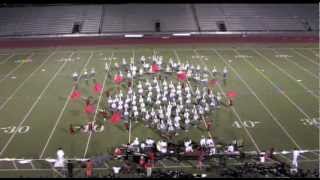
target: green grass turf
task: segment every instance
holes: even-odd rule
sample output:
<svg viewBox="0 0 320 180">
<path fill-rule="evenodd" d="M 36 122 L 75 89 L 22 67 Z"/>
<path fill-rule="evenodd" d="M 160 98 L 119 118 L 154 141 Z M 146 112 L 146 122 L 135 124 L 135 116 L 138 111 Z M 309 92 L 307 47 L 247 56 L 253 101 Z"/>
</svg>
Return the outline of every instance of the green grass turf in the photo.
<svg viewBox="0 0 320 180">
<path fill-rule="evenodd" d="M 54 158 L 58 146 L 63 148 L 67 158 L 75 158 L 90 157 L 110 152 L 118 145 L 127 143 L 131 135 L 131 140 L 135 137 L 143 139 L 149 136 L 157 139 L 161 138 L 157 131 L 132 122 L 131 134 L 122 125 L 112 125 L 107 122 L 104 131 L 92 135 L 81 133 L 70 135 L 68 129 L 70 124 L 80 125 L 95 117 L 87 116 L 83 111 L 84 101 L 66 101 L 72 89 L 71 75 L 74 71 L 81 72 L 86 67 L 89 72 L 92 66 L 97 70 L 96 80 L 101 83 L 104 81 L 106 73 L 104 69 L 105 62 L 104 57 L 115 57 L 111 61 L 106 60 L 112 64 L 116 62 L 121 63 L 122 58 L 129 59 L 134 56 L 136 63 L 142 55 L 150 56 L 155 52 L 164 57 L 164 62 L 168 61 L 169 57 L 197 65 L 206 66 L 211 70 L 215 65 L 219 72 L 227 65 L 229 71 L 228 78 L 225 85 L 220 80 L 218 85 L 212 88 L 216 92 L 227 92 L 233 90 L 239 94 L 234 103 L 234 107 L 224 107 L 210 114 L 210 119 L 213 123 L 212 135 L 222 141 L 228 143 L 235 138 L 244 140 L 245 151 L 259 150 L 263 151 L 273 147 L 278 151 L 298 148 L 310 150 L 319 150 L 319 129 L 313 125 L 306 125 L 300 120 L 314 118 L 319 124 L 319 51 L 315 44 L 304 45 L 298 44 L 267 45 L 255 44 L 245 44 L 241 45 L 223 44 L 198 45 L 190 45 L 146 46 L 85 47 L 33 49 L 20 49 L 0 50 L 0 128 L 11 126 L 29 126 L 30 130 L 25 133 L 5 133 L 5 129 L 0 129 L 1 136 L 0 141 L 1 158 L 29 158 L 34 159 L 50 157 Z M 188 132 L 183 132 L 174 139 L 179 142 L 188 136 L 197 142 L 201 135 L 209 136 L 202 125 L 198 128 L 193 128 Z M 310 168 L 317 168 L 319 161 L 319 152 L 304 154 L 301 160 L 301 165 Z M 84 81 L 80 81 L 79 89 L 85 97 L 92 95 L 98 101 L 99 95 L 92 92 L 92 80 L 87 85 Z M 112 79 L 116 71 L 111 69 L 105 83 L 105 90 L 115 91 L 117 86 L 113 84 Z M 14 60 L 26 59 L 31 54 L 32 63 L 18 64 Z M 65 63 L 57 61 L 71 56 L 75 61 Z M 290 58 L 278 58 L 276 54 L 289 54 Z M 248 123 L 248 127 L 237 128 L 236 124 Z M 292 155 L 282 155 L 283 160 L 290 160 Z M 238 54 L 250 56 L 247 58 L 237 58 Z M 99 106 L 105 103 L 106 99 L 102 96 Z M 196 56 L 205 56 L 208 60 L 191 57 Z M 191 80 L 190 84 L 195 92 L 196 86 Z M 257 122 L 254 127 L 250 127 L 250 121 Z M 126 92 L 126 84 L 121 86 L 122 91 Z M 138 83 L 140 79 L 134 79 L 134 86 Z M 175 76 L 170 76 L 171 81 L 176 81 Z M 9 167 L 2 166 L 0 161 L 1 170 Z M 96 120 L 101 120 L 101 116 L 97 115 Z M 40 164 L 35 168 L 42 168 Z"/>
</svg>

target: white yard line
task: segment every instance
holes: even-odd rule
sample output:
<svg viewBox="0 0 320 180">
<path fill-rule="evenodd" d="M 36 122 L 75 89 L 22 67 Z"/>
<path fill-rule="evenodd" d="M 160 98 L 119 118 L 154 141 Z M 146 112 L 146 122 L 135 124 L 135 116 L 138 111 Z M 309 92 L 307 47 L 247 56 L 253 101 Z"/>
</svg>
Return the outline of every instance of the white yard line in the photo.
<svg viewBox="0 0 320 180">
<path fill-rule="evenodd" d="M 12 163 L 15 169 L 19 169 L 18 168 L 16 164 L 15 161 L 12 161 Z"/>
<path fill-rule="evenodd" d="M 54 172 L 60 176 L 64 178 L 66 177 L 57 170 L 58 169 L 52 168 L 53 172 Z"/>
<path fill-rule="evenodd" d="M 311 76 L 318 80 L 319 80 L 320 77 L 319 76 L 314 74 L 308 70 L 292 60 L 290 60 L 286 57 L 283 59 L 285 59 L 289 62 L 293 64 L 299 68 L 300 69 L 304 71 Z M 276 54 L 278 54 L 276 50 L 274 49 L 270 49 Z"/>
<path fill-rule="evenodd" d="M 254 52 L 265 59 L 268 62 L 274 66 L 280 71 L 284 74 L 286 75 L 294 82 L 299 85 L 314 97 L 319 100 L 319 96 L 318 96 L 311 91 L 310 89 L 303 85 L 303 83 L 297 81 L 298 78 L 295 78 L 282 68 L 278 66 L 278 65 L 274 63 L 266 56 L 261 53 L 255 49 L 253 49 Z M 233 51 L 237 52 L 236 50 Z"/>
<path fill-rule="evenodd" d="M 292 49 L 292 53 L 293 52 L 304 58 L 306 60 L 318 66 L 320 65 L 319 62 L 319 57 L 316 58 L 318 58 L 318 62 L 313 61 L 312 59 L 306 56 L 295 49 Z"/>
<path fill-rule="evenodd" d="M 226 65 L 230 67 L 230 68 L 234 73 L 241 81 L 247 88 L 251 93 L 259 102 L 265 110 L 271 117 L 274 122 L 276 122 L 276 123 L 287 136 L 292 142 L 293 144 L 301 150 L 302 149 L 300 145 L 298 145 L 298 144 L 295 140 L 288 132 L 286 129 L 275 116 L 271 111 L 263 102 L 257 95 L 255 92 L 241 76 L 230 64 L 226 62 L 225 58 L 216 51 L 217 54 L 224 63 Z M 236 53 L 239 54 L 238 51 L 235 50 Z"/>
<path fill-rule="evenodd" d="M 75 88 L 75 87 L 74 85 L 70 92 L 64 105 L 60 112 L 60 113 L 53 128 L 45 145 L 43 149 L 42 147 L 42 151 L 39 157 L 42 158 L 47 147 L 55 131 L 55 128 L 56 130 L 58 124 L 62 118 L 62 116 L 70 100 L 71 95 L 73 92 Z M 83 72 L 84 68 L 86 68 L 87 65 L 90 61 L 93 55 L 93 54 L 92 52 L 88 59 L 86 63 L 82 69 Z M 78 78 L 77 83 L 79 82 L 80 78 Z M 74 51 L 72 54 L 73 55 Z"/>
<path fill-rule="evenodd" d="M 21 67 L 24 63 L 21 63 L 18 65 L 9 72 L 1 79 L 0 78 L 0 83 L 4 81 L 6 79 L 13 73 Z M 33 53 L 32 53 L 26 58 L 31 58 L 33 55 Z"/>
<path fill-rule="evenodd" d="M 21 83 L 20 84 L 12 93 L 6 100 L 6 101 L 1 104 L 0 107 L 0 112 L 6 105 L 15 95 L 23 86 L 41 67 L 42 69 L 42 67 L 50 58 L 55 52 L 54 50 L 40 65 L 40 66 L 33 71 L 25 80 Z"/>
<path fill-rule="evenodd" d="M 258 152 L 260 153 L 261 151 L 259 147 L 253 137 L 249 131 L 246 127 L 241 119 L 240 115 L 238 113 L 235 109 L 236 108 L 232 107 L 231 108 L 233 112 L 236 116 L 239 121 L 243 127 L 248 136 Z M 226 99 L 227 98 L 225 93 L 223 89 L 221 87 L 219 83 L 218 86 L 220 90 L 220 91 L 223 95 Z M 199 60 L 203 63 L 202 64 L 207 66 L 207 64 L 203 61 L 202 60 L 202 59 Z M 198 55 L 200 55 L 194 50 L 193 52 Z M 210 73 L 213 78 L 213 75 L 211 71 L 210 72 Z"/>
<path fill-rule="evenodd" d="M 96 110 L 94 116 L 93 121 L 93 125 L 96 121 L 97 114 L 99 107 L 99 106 L 104 90 L 106 81 L 108 77 L 108 75 L 110 68 L 109 68 L 105 75 L 103 82 L 103 86 L 101 91 L 99 97 L 97 104 Z M 86 156 L 88 151 L 91 138 L 92 134 L 92 131 L 90 131 L 86 146 L 83 157 L 84 159 Z M 114 57 L 114 53 L 113 51 L 111 57 L 110 61 L 109 66 L 110 67 L 112 61 L 113 55 Z"/>
<path fill-rule="evenodd" d="M 33 163 L 32 162 L 31 160 L 30 164 L 32 169 L 36 169 Z"/>
<path fill-rule="evenodd" d="M 17 127 L 17 129 L 19 129 L 27 118 L 28 118 L 31 113 L 36 106 L 40 101 L 40 100 L 45 93 L 46 91 L 57 76 L 64 67 L 66 64 L 66 60 L 60 67 L 58 70 L 49 81 L 36 100 L 31 107 L 27 113 L 21 121 Z M 2 149 L 0 153 L 1 156 L 3 153 L 11 142 L 17 133 L 19 131 L 15 131 L 10 137 L 8 141 L 6 143 Z"/>
<path fill-rule="evenodd" d="M 173 50 L 175 55 L 177 59 L 181 62 L 181 61 L 178 54 L 176 50 L 175 49 Z M 194 92 L 191 85 L 190 84 L 188 80 L 188 77 L 187 79 L 187 83 L 190 88 L 190 89 L 192 93 L 193 95 L 194 93 Z M 202 115 L 201 118 L 207 130 L 208 128 L 207 124 L 204 118 L 203 117 Z M 213 137 L 210 131 L 207 131 L 209 137 L 212 138 L 213 138 Z"/>
<path fill-rule="evenodd" d="M 107 162 L 104 162 L 105 167 L 109 169 L 110 169 L 110 167 Z"/>
<path fill-rule="evenodd" d="M 5 64 L 7 61 L 8 63 L 8 60 L 12 57 L 16 55 L 14 52 L 13 54 L 12 54 L 5 59 L 4 61 L 0 62 L 0 65 Z"/>
</svg>

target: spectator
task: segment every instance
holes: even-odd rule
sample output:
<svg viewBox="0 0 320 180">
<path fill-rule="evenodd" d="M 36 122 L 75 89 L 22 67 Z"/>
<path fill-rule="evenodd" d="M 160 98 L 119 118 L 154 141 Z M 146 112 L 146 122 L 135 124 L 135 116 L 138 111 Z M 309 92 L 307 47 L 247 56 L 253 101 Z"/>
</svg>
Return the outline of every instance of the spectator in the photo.
<svg viewBox="0 0 320 180">
<path fill-rule="evenodd" d="M 199 168 L 201 170 L 203 166 L 204 154 L 204 152 L 201 148 L 200 151 L 198 159 L 197 168 Z"/>
<path fill-rule="evenodd" d="M 151 164 L 154 165 L 155 161 L 155 153 L 152 151 L 151 150 L 148 154 L 148 158 L 149 158 Z"/>
<path fill-rule="evenodd" d="M 131 167 L 129 161 L 125 160 L 123 165 L 123 169 L 125 173 L 130 173 L 131 171 Z"/>
<path fill-rule="evenodd" d="M 149 159 L 147 163 L 146 162 L 144 166 L 147 172 L 147 177 L 151 177 L 152 171 L 153 166 L 152 165 L 150 161 Z"/>
<path fill-rule="evenodd" d="M 74 169 L 73 164 L 71 160 L 68 160 L 67 169 L 68 167 L 68 177 L 72 178 L 73 176 L 73 167 Z"/>
<path fill-rule="evenodd" d="M 113 174 L 114 177 L 119 177 L 119 172 L 120 174 L 121 167 L 114 166 L 113 168 L 112 166 Z"/>
<path fill-rule="evenodd" d="M 62 148 L 58 148 L 57 153 L 57 159 L 54 165 L 54 167 L 61 168 L 65 167 L 64 166 L 64 159 L 65 161 L 64 156 L 64 150 L 63 152 Z"/>
<path fill-rule="evenodd" d="M 123 155 L 123 152 L 120 148 L 116 148 L 114 152 L 114 157 L 118 158 L 122 156 L 120 155 Z"/>
<path fill-rule="evenodd" d="M 88 160 L 86 164 L 86 176 L 88 177 L 92 177 L 93 175 L 93 164 L 91 160 Z"/>
<path fill-rule="evenodd" d="M 143 168 L 145 164 L 145 161 L 144 156 L 140 156 L 139 165 Z"/>
</svg>

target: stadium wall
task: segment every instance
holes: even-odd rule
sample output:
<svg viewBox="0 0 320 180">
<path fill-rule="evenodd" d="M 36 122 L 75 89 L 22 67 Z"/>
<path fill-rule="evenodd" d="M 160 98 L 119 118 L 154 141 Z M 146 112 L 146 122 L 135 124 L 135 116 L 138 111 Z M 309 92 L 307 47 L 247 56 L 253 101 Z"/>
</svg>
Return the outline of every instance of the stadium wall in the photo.
<svg viewBox="0 0 320 180">
<path fill-rule="evenodd" d="M 186 37 L 164 36 L 146 36 L 142 38 L 126 38 L 122 35 L 123 36 L 95 36 L 73 37 L 36 37 L 14 38 L 10 37 L 6 38 L 4 37 L 0 38 L 0 49 L 15 48 L 34 48 L 64 46 L 97 46 L 101 45 L 105 46 L 112 45 L 134 45 L 157 44 L 178 44 L 201 43 L 319 43 L 319 36 L 313 35 L 312 34 L 306 35 L 296 35 L 262 34 L 230 34 L 225 34 L 221 35 L 198 35 Z"/>
</svg>

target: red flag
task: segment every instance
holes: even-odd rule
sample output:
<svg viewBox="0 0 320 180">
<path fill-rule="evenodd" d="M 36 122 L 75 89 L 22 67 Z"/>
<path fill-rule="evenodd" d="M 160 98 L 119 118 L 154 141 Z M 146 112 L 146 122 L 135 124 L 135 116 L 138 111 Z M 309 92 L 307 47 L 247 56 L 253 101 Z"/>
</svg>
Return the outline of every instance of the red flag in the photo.
<svg viewBox="0 0 320 180">
<path fill-rule="evenodd" d="M 187 79 L 187 75 L 186 72 L 182 71 L 180 71 L 177 73 L 177 77 L 180 81 L 184 81 Z"/>
<path fill-rule="evenodd" d="M 90 105 L 86 105 L 84 111 L 87 113 L 94 113 L 94 110 L 95 112 L 94 106 L 89 104 Z"/>
<path fill-rule="evenodd" d="M 152 73 L 158 73 L 160 71 L 160 67 L 156 64 L 153 64 L 151 68 L 152 68 Z"/>
<path fill-rule="evenodd" d="M 102 86 L 100 83 L 96 83 L 94 87 L 94 92 L 96 93 L 100 93 L 101 92 L 103 87 Z"/>
<path fill-rule="evenodd" d="M 71 95 L 71 99 L 74 100 L 78 100 L 81 96 L 81 95 L 80 91 L 76 90 L 74 90 Z"/>
<path fill-rule="evenodd" d="M 114 124 L 118 124 L 121 120 L 121 113 L 119 112 L 117 112 L 113 114 L 111 118 L 111 123 Z"/>
<path fill-rule="evenodd" d="M 233 98 L 237 96 L 237 93 L 234 91 L 229 91 L 228 93 L 227 91 L 227 95 L 229 98 Z"/>
<path fill-rule="evenodd" d="M 116 75 L 114 78 L 114 82 L 117 84 L 119 84 L 125 79 L 120 75 Z"/>
</svg>

